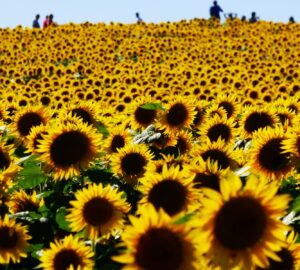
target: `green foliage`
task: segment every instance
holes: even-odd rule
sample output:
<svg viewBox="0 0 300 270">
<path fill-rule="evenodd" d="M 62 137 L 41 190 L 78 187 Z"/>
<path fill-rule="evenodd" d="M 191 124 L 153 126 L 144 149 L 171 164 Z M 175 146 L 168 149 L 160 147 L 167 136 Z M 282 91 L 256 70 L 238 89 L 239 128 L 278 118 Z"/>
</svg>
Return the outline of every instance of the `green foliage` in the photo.
<svg viewBox="0 0 300 270">
<path fill-rule="evenodd" d="M 60 229 L 70 232 L 71 230 L 69 226 L 69 224 L 66 220 L 65 217 L 68 213 L 67 209 L 64 207 L 62 207 L 57 211 L 55 219 Z"/>
<path fill-rule="evenodd" d="M 159 109 L 161 110 L 165 110 L 165 109 L 161 103 L 148 103 L 144 104 L 140 107 L 147 110 L 155 110 Z"/>
<path fill-rule="evenodd" d="M 23 169 L 19 172 L 18 177 L 18 185 L 22 188 L 27 189 L 34 188 L 39 185 L 43 183 L 47 180 L 47 178 L 41 168 L 40 162 L 37 160 L 37 156 L 33 155 L 26 159 L 23 163 Z"/>
</svg>

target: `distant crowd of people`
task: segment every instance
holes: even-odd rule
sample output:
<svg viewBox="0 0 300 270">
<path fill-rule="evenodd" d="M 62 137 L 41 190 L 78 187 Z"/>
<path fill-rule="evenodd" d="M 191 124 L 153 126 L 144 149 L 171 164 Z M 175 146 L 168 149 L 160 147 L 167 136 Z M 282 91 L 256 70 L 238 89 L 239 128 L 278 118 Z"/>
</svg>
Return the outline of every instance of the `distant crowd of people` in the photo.
<svg viewBox="0 0 300 270">
<path fill-rule="evenodd" d="M 224 11 L 223 10 L 218 4 L 217 1 L 214 1 L 212 6 L 210 8 L 210 16 L 212 19 L 216 19 L 220 20 L 221 18 L 220 14 Z M 259 19 L 259 17 L 257 17 L 256 12 L 252 12 L 251 15 L 251 16 L 248 21 L 251 23 L 254 23 L 258 21 Z M 233 19 L 237 18 L 239 16 L 235 13 L 224 13 L 224 17 L 226 18 Z M 295 23 L 295 21 L 294 17 L 290 17 L 289 20 L 290 23 Z M 241 19 L 243 21 L 247 21 L 247 20 L 246 16 L 242 16 Z"/>
<path fill-rule="evenodd" d="M 53 20 L 54 17 L 53 14 L 49 14 L 51 15 L 46 15 L 45 19 L 44 19 L 42 27 L 45 28 L 46 28 L 52 25 L 53 26 L 57 25 L 56 24 Z M 37 28 L 37 29 L 41 28 L 41 26 L 39 22 L 40 16 L 38 13 L 35 17 L 34 22 L 33 20 L 32 26 L 33 28 Z"/>
<path fill-rule="evenodd" d="M 235 19 L 239 16 L 235 13 L 231 13 L 233 12 L 228 13 L 224 13 L 222 8 L 218 5 L 217 1 L 213 1 L 213 5 L 211 6 L 209 11 L 210 13 L 210 18 L 212 19 L 216 19 L 221 20 L 221 15 L 220 15 L 223 11 L 225 19 Z M 49 14 L 51 15 L 46 15 L 46 16 L 43 22 L 43 28 L 47 28 L 49 26 L 53 25 L 57 25 L 53 20 L 53 14 Z M 37 14 L 33 22 L 32 27 L 35 28 L 41 28 L 39 21 L 41 15 Z M 252 12 L 250 17 L 248 21 L 251 23 L 256 23 L 259 19 L 259 17 L 257 17 L 256 12 Z M 143 20 L 138 12 L 135 13 L 135 14 L 137 21 L 137 23 L 141 23 L 144 21 Z M 290 23 L 295 23 L 295 21 L 294 17 L 290 17 L 289 20 Z M 242 16 L 240 21 L 247 21 L 247 20 L 246 16 Z"/>
</svg>

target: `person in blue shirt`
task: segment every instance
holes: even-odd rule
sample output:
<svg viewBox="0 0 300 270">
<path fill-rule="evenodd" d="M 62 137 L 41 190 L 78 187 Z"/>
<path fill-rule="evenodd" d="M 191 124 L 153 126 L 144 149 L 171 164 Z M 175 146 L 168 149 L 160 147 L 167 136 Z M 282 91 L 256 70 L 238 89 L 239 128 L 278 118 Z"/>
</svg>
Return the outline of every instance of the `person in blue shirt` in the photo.
<svg viewBox="0 0 300 270">
<path fill-rule="evenodd" d="M 213 5 L 210 9 L 210 14 L 211 18 L 216 18 L 220 20 L 220 13 L 224 11 L 222 9 L 218 4 L 216 0 L 215 2 L 214 0 Z"/>
<path fill-rule="evenodd" d="M 35 28 L 40 28 L 39 20 L 40 16 L 41 15 L 37 14 L 34 21 L 33 20 L 33 24 L 32 27 Z"/>
</svg>

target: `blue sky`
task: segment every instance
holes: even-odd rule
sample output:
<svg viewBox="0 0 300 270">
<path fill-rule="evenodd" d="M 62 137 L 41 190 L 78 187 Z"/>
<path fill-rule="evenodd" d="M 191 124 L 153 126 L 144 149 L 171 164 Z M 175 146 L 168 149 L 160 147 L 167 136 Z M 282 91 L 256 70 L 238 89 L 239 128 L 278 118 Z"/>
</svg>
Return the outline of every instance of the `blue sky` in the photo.
<svg viewBox="0 0 300 270">
<path fill-rule="evenodd" d="M 147 22 L 176 21 L 183 19 L 191 19 L 197 17 L 207 18 L 209 7 L 213 1 L 203 0 L 120 0 L 22 0 L 0 0 L 0 27 L 14 27 L 18 25 L 31 26 L 35 14 L 39 13 L 42 20 L 46 14 L 53 13 L 55 21 L 60 24 L 71 22 L 79 23 L 87 21 L 94 22 L 104 22 L 108 23 L 112 21 L 116 22 L 131 23 L 135 22 L 135 12 L 138 11 L 143 19 Z M 290 16 L 294 16 L 295 20 L 300 22 L 300 0 L 253 0 L 249 1 L 235 0 L 219 0 L 218 2 L 225 12 L 234 12 L 249 17 L 252 11 L 256 11 L 257 15 L 262 19 L 269 20 L 286 22 Z"/>
</svg>

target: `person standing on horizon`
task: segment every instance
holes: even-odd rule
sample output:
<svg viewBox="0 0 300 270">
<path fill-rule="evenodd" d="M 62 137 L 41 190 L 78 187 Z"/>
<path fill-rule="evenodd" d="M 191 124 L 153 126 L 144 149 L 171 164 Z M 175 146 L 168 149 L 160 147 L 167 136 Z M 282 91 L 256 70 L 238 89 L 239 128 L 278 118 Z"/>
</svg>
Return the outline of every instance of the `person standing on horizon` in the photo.
<svg viewBox="0 0 300 270">
<path fill-rule="evenodd" d="M 219 20 L 221 19 L 220 17 L 220 13 L 224 11 L 222 9 L 218 4 L 216 0 L 215 2 L 214 0 L 213 5 L 210 9 L 210 15 L 212 19 L 215 18 Z"/>
<path fill-rule="evenodd" d="M 45 18 L 45 20 L 43 22 L 43 28 L 46 28 L 49 24 L 49 16 L 48 14 Z"/>
<path fill-rule="evenodd" d="M 39 29 L 40 27 L 39 20 L 40 16 L 41 15 L 37 14 L 34 21 L 33 22 L 32 27 L 35 28 Z"/>
<path fill-rule="evenodd" d="M 138 12 L 136 12 L 136 16 L 137 20 L 138 23 L 143 22 L 143 21 Z"/>
</svg>

